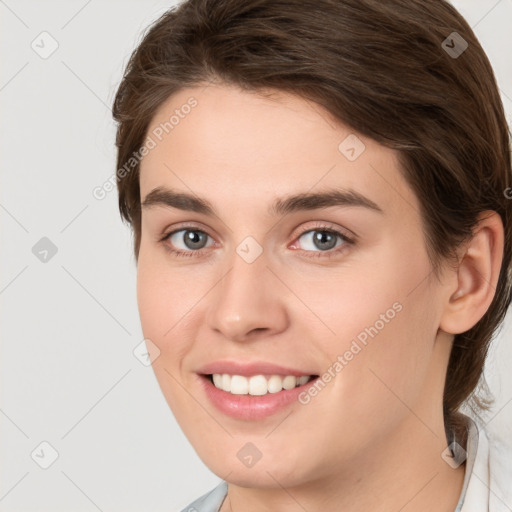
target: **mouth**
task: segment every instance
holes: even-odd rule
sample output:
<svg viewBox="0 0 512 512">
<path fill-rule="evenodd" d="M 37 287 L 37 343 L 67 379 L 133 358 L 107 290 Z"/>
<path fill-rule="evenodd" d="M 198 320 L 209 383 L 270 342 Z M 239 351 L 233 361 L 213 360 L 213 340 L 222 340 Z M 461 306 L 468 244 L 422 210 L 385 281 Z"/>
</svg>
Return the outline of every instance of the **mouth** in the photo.
<svg viewBox="0 0 512 512">
<path fill-rule="evenodd" d="M 300 403 L 299 397 L 304 393 L 309 386 L 313 386 L 319 377 L 318 375 L 302 375 L 254 374 L 248 375 L 197 373 L 198 377 L 206 397 L 218 411 L 237 420 L 252 421 L 262 420 Z"/>
<path fill-rule="evenodd" d="M 208 380 L 215 388 L 233 395 L 241 395 L 262 396 L 279 393 L 306 385 L 320 376 L 318 375 L 304 375 L 300 376 L 269 374 L 260 374 L 249 376 L 225 374 L 201 374 L 201 377 Z"/>
</svg>

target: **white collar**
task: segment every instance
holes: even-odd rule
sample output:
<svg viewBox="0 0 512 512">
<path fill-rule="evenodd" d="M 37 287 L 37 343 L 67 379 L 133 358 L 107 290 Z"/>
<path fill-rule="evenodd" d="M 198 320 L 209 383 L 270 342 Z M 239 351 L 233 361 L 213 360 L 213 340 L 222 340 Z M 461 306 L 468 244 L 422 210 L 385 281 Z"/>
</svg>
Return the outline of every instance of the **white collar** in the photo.
<svg viewBox="0 0 512 512">
<path fill-rule="evenodd" d="M 467 451 L 466 470 L 461 496 L 455 512 L 512 512 L 512 434 L 507 441 L 504 432 L 495 433 L 491 430 L 486 430 L 469 416 L 463 415 L 467 418 L 469 430 L 466 451 Z"/>
</svg>

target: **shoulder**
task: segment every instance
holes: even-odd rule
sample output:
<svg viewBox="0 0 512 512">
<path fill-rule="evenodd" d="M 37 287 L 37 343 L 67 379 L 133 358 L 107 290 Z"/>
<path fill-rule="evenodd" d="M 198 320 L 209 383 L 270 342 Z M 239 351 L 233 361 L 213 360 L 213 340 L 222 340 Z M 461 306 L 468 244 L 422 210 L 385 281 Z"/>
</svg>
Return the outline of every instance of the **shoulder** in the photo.
<svg viewBox="0 0 512 512">
<path fill-rule="evenodd" d="M 211 490 L 198 498 L 182 510 L 181 512 L 218 512 L 219 509 L 227 493 L 228 485 L 226 481 L 223 481 Z"/>
</svg>

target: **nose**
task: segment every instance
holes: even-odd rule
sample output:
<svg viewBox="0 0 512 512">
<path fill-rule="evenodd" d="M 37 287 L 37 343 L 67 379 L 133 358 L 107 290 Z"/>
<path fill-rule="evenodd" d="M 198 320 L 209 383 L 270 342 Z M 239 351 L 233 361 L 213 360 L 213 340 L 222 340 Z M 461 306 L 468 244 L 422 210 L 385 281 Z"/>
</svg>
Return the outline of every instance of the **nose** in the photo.
<svg viewBox="0 0 512 512">
<path fill-rule="evenodd" d="M 248 263 L 235 252 L 230 262 L 231 266 L 209 295 L 209 306 L 206 320 L 210 328 L 221 334 L 227 339 L 240 342 L 244 342 L 272 335 L 281 332 L 287 328 L 289 320 L 286 309 L 286 289 L 270 268 L 264 251 L 254 262 Z"/>
</svg>

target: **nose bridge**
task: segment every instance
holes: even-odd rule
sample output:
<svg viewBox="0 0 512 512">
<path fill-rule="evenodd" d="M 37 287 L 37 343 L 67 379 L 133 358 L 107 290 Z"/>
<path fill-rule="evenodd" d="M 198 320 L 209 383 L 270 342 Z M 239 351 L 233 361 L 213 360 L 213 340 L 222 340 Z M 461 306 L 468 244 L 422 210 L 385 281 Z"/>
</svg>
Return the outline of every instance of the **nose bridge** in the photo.
<svg viewBox="0 0 512 512">
<path fill-rule="evenodd" d="M 282 329 L 286 322 L 286 315 L 284 309 L 284 304 L 280 303 L 278 286 L 275 277 L 268 269 L 269 260 L 261 245 L 256 246 L 255 240 L 246 239 L 237 246 L 229 261 L 229 268 L 227 272 L 218 284 L 216 292 L 211 302 L 208 321 L 211 328 L 221 332 L 228 338 L 237 339 L 244 339 L 251 331 L 264 329 L 272 331 Z"/>
</svg>

